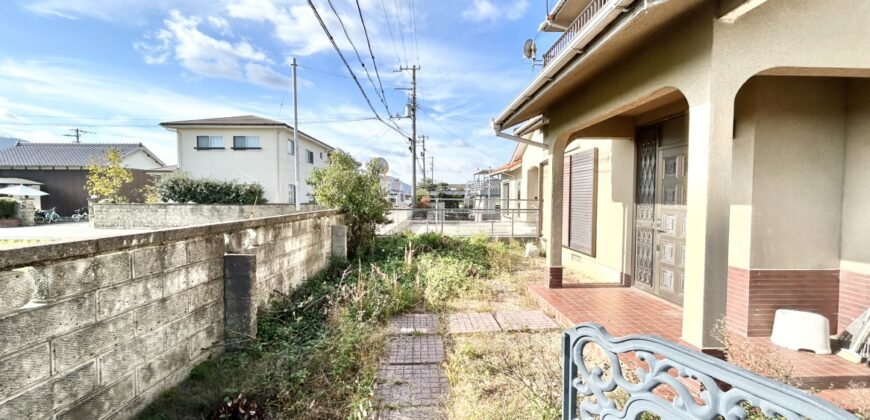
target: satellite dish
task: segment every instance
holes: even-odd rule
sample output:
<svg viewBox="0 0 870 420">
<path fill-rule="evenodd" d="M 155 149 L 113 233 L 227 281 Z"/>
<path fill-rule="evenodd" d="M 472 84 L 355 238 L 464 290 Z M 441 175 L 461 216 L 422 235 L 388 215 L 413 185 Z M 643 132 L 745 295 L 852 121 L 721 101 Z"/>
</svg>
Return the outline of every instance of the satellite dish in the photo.
<svg viewBox="0 0 870 420">
<path fill-rule="evenodd" d="M 379 168 L 380 168 L 380 172 L 384 175 L 388 173 L 389 167 L 388 163 L 384 158 L 378 157 L 373 159 L 375 165 Z"/>
<path fill-rule="evenodd" d="M 524 44 L 523 51 L 525 59 L 535 59 L 537 50 L 535 41 L 532 39 L 527 39 Z"/>
</svg>

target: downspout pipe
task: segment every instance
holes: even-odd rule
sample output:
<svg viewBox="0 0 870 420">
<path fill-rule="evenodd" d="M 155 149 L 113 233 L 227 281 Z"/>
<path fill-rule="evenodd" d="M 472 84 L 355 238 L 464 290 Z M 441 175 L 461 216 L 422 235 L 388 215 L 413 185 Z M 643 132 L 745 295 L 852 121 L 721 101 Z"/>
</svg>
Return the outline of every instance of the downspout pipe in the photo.
<svg viewBox="0 0 870 420">
<path fill-rule="evenodd" d="M 491 125 L 496 136 L 516 142 L 539 148 L 548 149 L 547 145 L 543 143 L 527 139 L 513 134 L 509 134 L 502 131 L 503 129 L 500 124 L 493 121 Z M 520 128 L 515 132 L 522 133 L 532 131 L 550 123 L 547 119 L 542 116 L 539 116 Z"/>
</svg>

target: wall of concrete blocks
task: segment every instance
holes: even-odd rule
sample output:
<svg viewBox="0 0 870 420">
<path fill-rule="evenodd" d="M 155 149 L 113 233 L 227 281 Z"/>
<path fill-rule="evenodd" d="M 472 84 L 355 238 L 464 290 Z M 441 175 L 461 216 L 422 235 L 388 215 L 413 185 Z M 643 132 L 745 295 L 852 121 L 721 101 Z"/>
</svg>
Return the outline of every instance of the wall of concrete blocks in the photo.
<svg viewBox="0 0 870 420">
<path fill-rule="evenodd" d="M 289 204 L 229 205 L 179 204 L 143 204 L 139 203 L 117 204 L 89 203 L 89 216 L 91 226 L 96 228 L 117 229 L 166 228 L 189 226 L 292 214 L 297 212 L 295 205 Z M 302 204 L 302 211 L 311 211 L 324 209 L 314 204 Z"/>
<path fill-rule="evenodd" d="M 256 333 L 256 308 L 267 302 L 272 289 L 286 293 L 327 264 L 330 256 L 344 256 L 346 232 L 340 215 L 329 210 L 177 229 L 171 229 L 78 242 L 52 244 L 0 252 L 0 412 L 0 419 L 130 419 L 161 392 L 185 380 L 194 365 L 223 351 L 228 339 L 235 340 Z M 243 258 L 242 271 L 236 258 Z"/>
</svg>

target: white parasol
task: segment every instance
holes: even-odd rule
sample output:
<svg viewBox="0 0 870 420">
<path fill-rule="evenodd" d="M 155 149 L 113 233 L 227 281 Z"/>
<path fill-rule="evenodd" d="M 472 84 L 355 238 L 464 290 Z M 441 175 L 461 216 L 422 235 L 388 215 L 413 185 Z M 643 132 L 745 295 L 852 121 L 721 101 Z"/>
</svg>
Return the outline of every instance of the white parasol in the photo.
<svg viewBox="0 0 870 420">
<path fill-rule="evenodd" d="M 21 196 L 43 196 L 48 195 L 48 193 L 29 187 L 22 185 L 18 185 L 16 186 L 11 186 L 3 188 L 0 188 L 0 195 Z"/>
</svg>

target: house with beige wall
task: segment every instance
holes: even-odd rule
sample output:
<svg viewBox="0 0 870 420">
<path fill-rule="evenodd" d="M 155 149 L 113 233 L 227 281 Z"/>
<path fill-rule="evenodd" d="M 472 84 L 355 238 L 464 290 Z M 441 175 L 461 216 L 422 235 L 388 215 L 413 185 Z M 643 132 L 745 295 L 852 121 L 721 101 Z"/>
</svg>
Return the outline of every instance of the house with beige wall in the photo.
<svg viewBox="0 0 870 420">
<path fill-rule="evenodd" d="M 263 186 L 269 202 L 306 204 L 313 201 L 312 189 L 305 181 L 314 169 L 328 166 L 329 153 L 334 149 L 325 143 L 300 131 L 296 142 L 294 138 L 293 127 L 285 123 L 255 116 L 232 117 L 166 122 L 159 125 L 177 133 L 178 170 L 197 177 L 206 177 L 223 180 L 234 180 L 247 183 L 256 182 Z"/>
<path fill-rule="evenodd" d="M 528 159 L 538 163 L 542 181 L 544 217 L 542 233 L 547 245 L 549 288 L 563 288 L 568 271 L 576 271 L 598 282 L 630 286 L 678 306 L 682 312 L 681 341 L 702 350 L 721 347 L 714 331 L 718 320 L 725 319 L 730 329 L 744 336 L 770 336 L 776 309 L 798 309 L 826 316 L 833 334 L 843 330 L 870 305 L 870 83 L 870 2 L 795 0 L 703 1 L 559 0 L 540 29 L 564 33 L 543 56 L 542 70 L 493 121 L 494 132 L 544 156 Z M 538 139 L 508 130 L 541 121 Z"/>
</svg>

